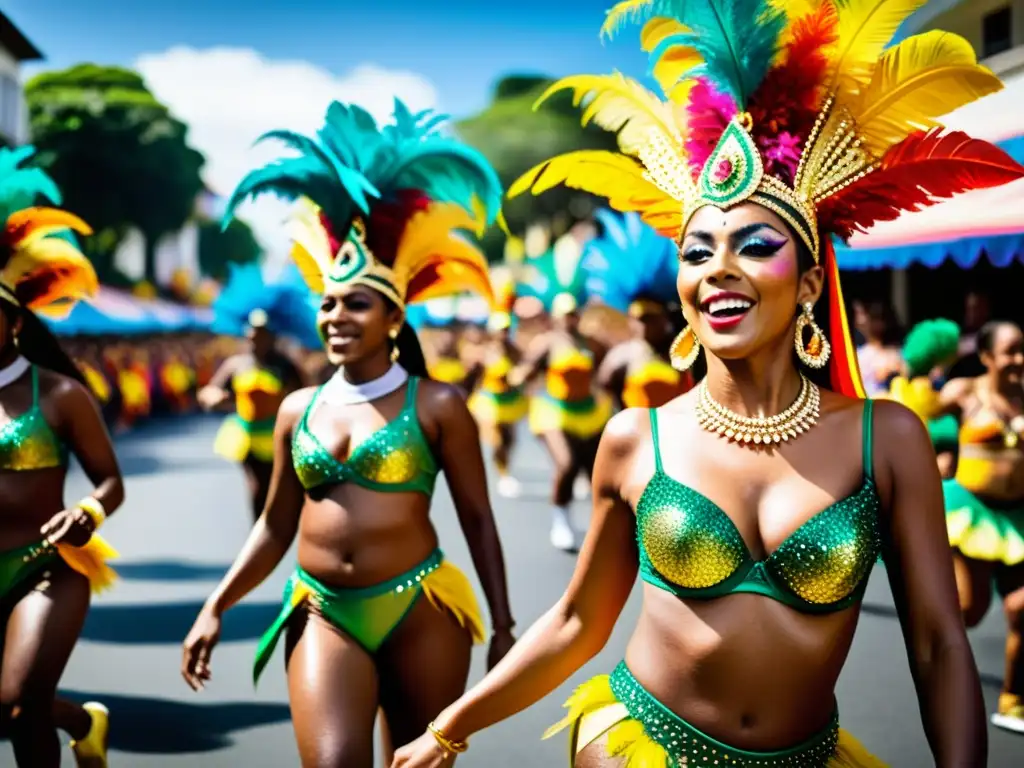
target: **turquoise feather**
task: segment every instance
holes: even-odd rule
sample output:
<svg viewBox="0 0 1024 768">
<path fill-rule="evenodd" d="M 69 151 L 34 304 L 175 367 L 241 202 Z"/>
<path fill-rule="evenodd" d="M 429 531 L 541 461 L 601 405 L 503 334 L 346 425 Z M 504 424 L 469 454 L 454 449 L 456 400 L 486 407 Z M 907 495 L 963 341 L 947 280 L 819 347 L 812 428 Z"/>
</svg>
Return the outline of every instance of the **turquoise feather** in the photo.
<svg viewBox="0 0 1024 768">
<path fill-rule="evenodd" d="M 260 138 L 282 141 L 299 156 L 281 159 L 249 173 L 233 193 L 226 208 L 225 222 L 230 221 L 238 205 L 245 199 L 268 193 L 290 200 L 304 196 L 316 203 L 339 229 L 347 225 L 357 213 L 368 215 L 376 200 L 391 200 L 400 189 L 419 190 L 436 202 L 456 203 L 473 214 L 473 200 L 482 200 L 489 223 L 494 221 L 500 209 L 502 190 L 497 174 L 480 153 L 438 132 L 444 118 L 428 109 L 414 114 L 396 98 L 393 123 L 379 129 L 371 114 L 356 106 L 332 102 L 327 111 L 324 124 L 312 138 L 288 131 L 273 131 Z"/>
<path fill-rule="evenodd" d="M 734 99 L 738 108 L 744 109 L 748 100 L 764 79 L 779 48 L 779 38 L 786 24 L 786 15 L 766 0 L 685 0 L 685 17 L 676 17 L 692 31 L 666 37 L 649 55 L 653 66 L 670 48 L 680 45 L 691 47 L 701 54 L 703 62 L 682 75 L 685 79 L 702 78 L 712 85 L 716 91 L 727 94 Z"/>
<path fill-rule="evenodd" d="M 58 187 L 46 172 L 39 168 L 25 168 L 21 165 L 35 155 L 34 146 L 23 146 L 16 149 L 0 148 L 0 226 L 11 215 L 20 210 L 39 204 L 60 205 L 62 201 L 62 196 Z"/>
</svg>

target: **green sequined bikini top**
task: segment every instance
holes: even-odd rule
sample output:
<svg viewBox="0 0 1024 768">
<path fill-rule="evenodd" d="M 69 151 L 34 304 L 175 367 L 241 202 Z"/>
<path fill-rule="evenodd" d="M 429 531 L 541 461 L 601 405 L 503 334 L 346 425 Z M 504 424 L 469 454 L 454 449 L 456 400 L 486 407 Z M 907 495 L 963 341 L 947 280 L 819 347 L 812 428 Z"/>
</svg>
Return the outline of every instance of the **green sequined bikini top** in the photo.
<svg viewBox="0 0 1024 768">
<path fill-rule="evenodd" d="M 407 382 L 405 403 L 398 416 L 375 432 L 351 452 L 348 460 L 343 462 L 334 457 L 310 431 L 307 422 L 309 413 L 319 398 L 319 389 L 312 399 L 295 431 L 292 444 L 294 470 L 304 488 L 309 491 L 325 486 L 349 482 L 379 492 L 398 492 L 415 491 L 432 496 L 438 468 L 415 413 L 415 403 L 418 377 L 410 377 Z"/>
<path fill-rule="evenodd" d="M 867 399 L 863 411 L 863 483 L 857 491 L 822 510 L 794 531 L 777 549 L 761 561 L 754 560 L 734 523 L 722 509 L 697 491 L 668 476 L 663 469 L 659 445 L 656 410 L 650 410 L 656 470 L 637 504 L 636 511 L 641 579 L 685 599 L 711 599 L 735 593 L 757 593 L 779 601 L 803 612 L 820 613 L 843 610 L 859 600 L 866 588 L 868 577 L 880 553 L 879 511 L 880 503 L 872 476 L 872 402 Z"/>
<path fill-rule="evenodd" d="M 39 405 L 38 370 L 34 365 L 31 370 L 33 400 L 29 410 L 0 427 L 0 470 L 11 471 L 23 471 L 67 466 L 69 452 L 47 422 Z"/>
</svg>

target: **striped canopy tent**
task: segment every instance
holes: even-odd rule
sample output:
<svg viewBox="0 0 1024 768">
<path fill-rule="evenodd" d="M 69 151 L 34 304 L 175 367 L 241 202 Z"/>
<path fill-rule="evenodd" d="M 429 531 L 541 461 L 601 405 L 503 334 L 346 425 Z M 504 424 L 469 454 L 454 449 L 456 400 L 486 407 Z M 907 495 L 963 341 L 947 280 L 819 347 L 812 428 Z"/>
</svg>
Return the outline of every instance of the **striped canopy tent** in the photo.
<svg viewBox="0 0 1024 768">
<path fill-rule="evenodd" d="M 846 270 L 903 269 L 916 265 L 934 268 L 949 259 L 964 270 L 971 268 L 984 258 L 997 267 L 1004 267 L 1015 261 L 1024 262 L 1024 180 L 999 187 L 972 191 L 918 212 L 905 214 L 895 221 L 878 223 L 868 234 L 854 235 L 848 246 L 836 245 L 839 267 Z M 1024 162 L 1024 110 L 1020 106 L 1024 98 L 1024 75 L 1007 83 L 1004 90 L 981 99 L 948 115 L 942 120 L 950 130 L 962 130 L 973 136 L 995 142 L 1019 162 Z"/>
</svg>

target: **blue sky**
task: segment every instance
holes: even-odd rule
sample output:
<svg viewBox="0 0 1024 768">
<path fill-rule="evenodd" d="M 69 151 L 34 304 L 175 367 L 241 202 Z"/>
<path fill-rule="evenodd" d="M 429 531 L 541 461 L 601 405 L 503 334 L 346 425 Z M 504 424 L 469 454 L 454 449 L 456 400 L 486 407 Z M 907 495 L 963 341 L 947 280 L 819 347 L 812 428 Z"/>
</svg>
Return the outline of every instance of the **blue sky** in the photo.
<svg viewBox="0 0 1024 768">
<path fill-rule="evenodd" d="M 361 104 L 380 120 L 388 119 L 394 95 L 414 109 L 432 107 L 458 118 L 474 113 L 488 104 L 495 81 L 508 73 L 559 75 L 619 71 L 643 77 L 647 61 L 638 44 L 638 29 L 628 30 L 613 42 L 601 41 L 598 31 L 613 0 L 517 0 L 507 5 L 486 5 L 456 0 L 373 0 L 363 3 L 337 0 L 3 0 L 3 10 L 44 53 L 46 61 L 25 67 L 25 75 L 86 61 L 138 68 L 153 92 L 190 127 L 189 142 L 205 154 L 204 180 L 217 192 L 226 196 L 248 170 L 271 160 L 277 151 L 273 146 L 250 148 L 256 137 L 275 127 L 310 133 L 318 127 L 328 102 L 335 99 Z M 288 243 L 282 224 L 287 209 L 272 198 L 263 198 L 241 209 L 269 253 L 285 253 Z"/>
<path fill-rule="evenodd" d="M 642 75 L 646 62 L 631 30 L 612 42 L 601 42 L 597 31 L 612 0 L 516 0 L 508 5 L 471 3 L 460 0 L 378 0 L 361 3 L 342 0 L 175 0 L 168 2 L 139 0 L 5 0 L 4 11 L 45 53 L 48 61 L 28 69 L 57 68 L 83 61 L 132 65 L 140 55 L 158 53 L 179 44 L 201 49 L 223 46 L 250 48 L 273 60 L 304 60 L 338 74 L 361 64 L 418 72 L 435 84 L 441 108 L 459 117 L 485 106 L 495 79 L 508 72 L 533 72 L 556 75 L 606 72 L 617 68 L 628 74 Z"/>
</svg>

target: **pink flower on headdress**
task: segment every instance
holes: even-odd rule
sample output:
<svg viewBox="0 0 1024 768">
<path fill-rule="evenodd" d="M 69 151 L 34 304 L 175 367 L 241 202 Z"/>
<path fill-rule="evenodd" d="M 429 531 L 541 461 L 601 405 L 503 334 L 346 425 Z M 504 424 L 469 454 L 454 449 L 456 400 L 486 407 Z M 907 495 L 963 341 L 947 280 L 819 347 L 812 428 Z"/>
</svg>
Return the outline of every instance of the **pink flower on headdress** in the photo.
<svg viewBox="0 0 1024 768">
<path fill-rule="evenodd" d="M 713 182 L 720 184 L 723 183 L 729 179 L 733 172 L 734 168 L 732 161 L 728 158 L 722 158 L 716 165 L 712 175 Z"/>
<path fill-rule="evenodd" d="M 791 182 L 796 173 L 800 157 L 800 138 L 788 132 L 782 132 L 775 137 L 762 142 L 762 152 L 765 163 L 766 172 L 774 176 L 785 176 L 786 180 Z"/>
</svg>

